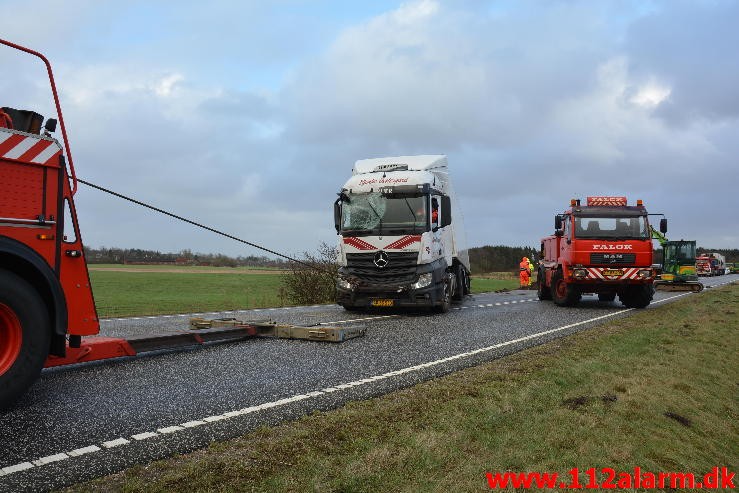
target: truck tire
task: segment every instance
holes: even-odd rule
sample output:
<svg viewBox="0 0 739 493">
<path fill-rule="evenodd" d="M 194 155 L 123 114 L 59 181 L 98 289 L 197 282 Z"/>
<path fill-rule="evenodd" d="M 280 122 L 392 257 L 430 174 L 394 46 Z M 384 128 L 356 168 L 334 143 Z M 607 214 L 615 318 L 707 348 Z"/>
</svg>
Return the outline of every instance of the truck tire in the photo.
<svg viewBox="0 0 739 493">
<path fill-rule="evenodd" d="M 616 297 L 616 293 L 599 293 L 598 296 L 599 301 L 604 302 L 612 302 L 614 301 Z"/>
<path fill-rule="evenodd" d="M 619 295 L 620 301 L 628 308 L 644 308 L 650 304 L 652 300 L 654 291 L 652 285 L 637 285 L 635 286 L 629 286 L 623 294 Z"/>
<path fill-rule="evenodd" d="M 37 291 L 25 280 L 10 272 L 0 269 L 0 411 L 8 409 L 33 383 L 39 376 L 49 352 L 50 340 L 50 327 L 47 309 Z"/>
<path fill-rule="evenodd" d="M 461 264 L 457 264 L 454 269 L 454 273 L 456 278 L 456 288 L 453 296 L 453 300 L 457 302 L 463 301 L 466 294 L 467 281 L 466 270 Z"/>
<path fill-rule="evenodd" d="M 354 305 L 344 304 L 345 305 L 341 305 L 346 311 L 355 312 L 360 310 L 360 307 Z"/>
<path fill-rule="evenodd" d="M 551 289 L 544 284 L 545 274 L 541 269 L 537 273 L 537 295 L 539 300 L 543 301 L 552 299 Z"/>
<path fill-rule="evenodd" d="M 444 282 L 443 287 L 443 293 L 442 298 L 439 305 L 434 307 L 434 311 L 437 313 L 446 313 L 449 311 L 451 303 L 451 296 L 449 284 L 448 282 Z"/>
<path fill-rule="evenodd" d="M 552 277 L 551 294 L 554 303 L 560 306 L 573 306 L 577 304 L 581 298 L 581 293 L 572 285 L 567 283 L 564 279 L 561 271 L 557 271 Z"/>
</svg>

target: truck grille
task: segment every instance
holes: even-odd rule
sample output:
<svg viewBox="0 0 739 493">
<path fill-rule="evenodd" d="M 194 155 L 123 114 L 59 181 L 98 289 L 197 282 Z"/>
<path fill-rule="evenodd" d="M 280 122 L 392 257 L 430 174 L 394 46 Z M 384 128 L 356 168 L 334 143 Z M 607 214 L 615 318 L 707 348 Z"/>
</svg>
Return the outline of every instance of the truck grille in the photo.
<svg viewBox="0 0 739 493">
<path fill-rule="evenodd" d="M 386 267 L 382 268 L 378 268 L 374 263 L 374 257 L 375 253 L 346 253 L 347 269 L 350 275 L 355 276 L 364 282 L 375 284 L 392 284 L 396 285 L 413 282 L 415 281 L 418 256 L 418 252 L 385 252 L 388 257 L 388 263 Z"/>
<path fill-rule="evenodd" d="M 591 265 L 603 264 L 607 265 L 618 264 L 628 264 L 633 265 L 636 259 L 636 255 L 632 253 L 590 253 L 590 261 Z"/>
</svg>

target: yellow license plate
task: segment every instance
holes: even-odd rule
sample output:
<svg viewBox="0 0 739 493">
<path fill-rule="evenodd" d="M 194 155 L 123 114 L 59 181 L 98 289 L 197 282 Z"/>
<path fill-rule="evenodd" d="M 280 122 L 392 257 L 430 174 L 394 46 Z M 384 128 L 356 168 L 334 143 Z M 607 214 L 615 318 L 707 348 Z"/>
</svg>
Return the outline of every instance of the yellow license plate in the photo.
<svg viewBox="0 0 739 493">
<path fill-rule="evenodd" d="M 371 301 L 371 305 L 373 306 L 384 307 L 392 307 L 394 304 L 394 300 L 390 299 L 376 299 Z"/>
<path fill-rule="evenodd" d="M 608 269 L 603 271 L 603 275 L 606 276 L 620 276 L 624 273 L 620 270 L 616 270 Z"/>
</svg>

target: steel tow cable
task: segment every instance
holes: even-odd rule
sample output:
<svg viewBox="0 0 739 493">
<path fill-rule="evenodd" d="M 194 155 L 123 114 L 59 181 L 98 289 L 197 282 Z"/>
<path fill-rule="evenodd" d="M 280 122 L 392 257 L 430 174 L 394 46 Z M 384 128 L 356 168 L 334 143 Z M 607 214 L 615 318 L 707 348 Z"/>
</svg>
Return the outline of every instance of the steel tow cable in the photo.
<svg viewBox="0 0 739 493">
<path fill-rule="evenodd" d="M 240 238 L 189 219 L 167 211 L 103 187 L 89 182 L 77 177 L 78 182 L 98 190 L 160 213 L 206 230 L 261 250 L 321 272 L 334 274 L 327 270 L 278 252 Z"/>
</svg>

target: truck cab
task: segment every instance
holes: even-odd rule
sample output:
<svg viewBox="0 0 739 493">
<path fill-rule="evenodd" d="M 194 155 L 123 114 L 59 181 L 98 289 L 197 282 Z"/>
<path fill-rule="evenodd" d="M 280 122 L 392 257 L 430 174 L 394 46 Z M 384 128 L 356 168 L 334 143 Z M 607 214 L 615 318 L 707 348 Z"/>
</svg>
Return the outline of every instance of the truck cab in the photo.
<svg viewBox="0 0 739 493">
<path fill-rule="evenodd" d="M 587 197 L 587 205 L 581 205 L 580 199 L 572 199 L 570 208 L 555 217 L 555 234 L 542 240 L 542 259 L 537 280 L 539 299 L 553 299 L 557 305 L 570 306 L 576 304 L 584 293 L 597 293 L 601 301 L 613 301 L 617 295 L 624 305 L 631 307 L 645 307 L 651 302 L 655 272 L 652 267 L 653 253 L 648 214 L 640 199 L 635 206 L 629 206 L 625 197 Z M 662 226 L 666 233 L 666 219 Z"/>
<path fill-rule="evenodd" d="M 430 307 L 442 312 L 448 310 L 452 299 L 461 300 L 469 291 L 469 260 L 463 236 L 462 220 L 448 173 L 446 156 L 406 156 L 360 160 L 355 163 L 352 176 L 345 182 L 335 203 L 335 226 L 338 237 L 339 275 L 337 282 L 337 302 L 348 310 L 373 307 Z"/>
</svg>

